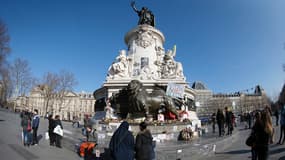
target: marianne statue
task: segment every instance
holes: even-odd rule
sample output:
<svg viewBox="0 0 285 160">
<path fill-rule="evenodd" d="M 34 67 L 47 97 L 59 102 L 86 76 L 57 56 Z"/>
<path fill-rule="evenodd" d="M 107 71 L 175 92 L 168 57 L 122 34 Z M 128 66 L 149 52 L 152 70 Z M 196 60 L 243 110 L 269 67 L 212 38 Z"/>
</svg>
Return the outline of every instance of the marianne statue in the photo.
<svg viewBox="0 0 285 160">
<path fill-rule="evenodd" d="M 134 11 L 138 14 L 139 18 L 138 26 L 139 25 L 145 24 L 150 25 L 154 27 L 155 25 L 155 20 L 154 16 L 150 10 L 147 9 L 149 8 L 143 7 L 142 8 L 139 12 L 139 9 L 138 11 L 135 5 L 135 1 L 133 1 L 132 0 L 131 5 Z"/>
</svg>

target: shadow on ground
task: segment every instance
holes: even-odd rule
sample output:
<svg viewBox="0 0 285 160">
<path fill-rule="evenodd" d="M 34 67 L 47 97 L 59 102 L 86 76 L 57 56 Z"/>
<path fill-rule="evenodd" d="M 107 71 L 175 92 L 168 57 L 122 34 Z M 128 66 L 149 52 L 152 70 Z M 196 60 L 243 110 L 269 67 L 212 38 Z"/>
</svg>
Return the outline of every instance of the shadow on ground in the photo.
<svg viewBox="0 0 285 160">
<path fill-rule="evenodd" d="M 222 152 L 218 152 L 215 154 L 242 154 L 249 153 L 252 151 L 248 150 L 233 150 L 235 151 Z"/>
<path fill-rule="evenodd" d="M 281 157 L 280 156 L 279 160 L 285 160 L 285 156 Z"/>
<path fill-rule="evenodd" d="M 274 154 L 278 154 L 282 152 L 285 152 L 285 148 L 277 148 L 279 149 L 270 150 L 269 153 L 270 155 Z M 285 156 L 282 158 L 285 160 Z"/>
</svg>

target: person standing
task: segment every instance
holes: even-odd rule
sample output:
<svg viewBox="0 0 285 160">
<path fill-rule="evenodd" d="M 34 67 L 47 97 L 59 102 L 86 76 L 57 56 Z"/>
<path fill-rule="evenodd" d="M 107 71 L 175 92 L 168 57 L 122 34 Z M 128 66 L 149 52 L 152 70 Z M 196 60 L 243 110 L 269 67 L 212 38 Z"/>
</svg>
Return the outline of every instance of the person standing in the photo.
<svg viewBox="0 0 285 160">
<path fill-rule="evenodd" d="M 32 145 L 37 145 L 38 143 L 37 135 L 37 131 L 39 126 L 40 120 L 40 116 L 38 115 L 38 111 L 36 108 L 34 111 L 34 114 L 32 122 L 33 136 L 33 140 Z"/>
<path fill-rule="evenodd" d="M 217 122 L 219 131 L 219 136 L 222 137 L 220 136 L 224 135 L 224 118 L 225 120 L 224 115 L 221 109 L 218 109 L 217 113 L 217 117 L 215 118 L 217 118 Z"/>
<path fill-rule="evenodd" d="M 125 121 L 123 121 L 119 127 L 115 132 L 112 137 L 109 146 L 109 150 L 110 148 L 112 158 L 115 160 L 133 160 L 134 158 L 134 149 L 135 145 L 134 141 L 134 137 L 130 131 L 128 130 L 129 128 L 129 123 Z"/>
<path fill-rule="evenodd" d="M 225 113 L 226 125 L 228 129 L 227 134 L 227 135 L 231 135 L 232 133 L 232 122 L 231 119 L 232 121 L 231 115 L 232 117 L 230 110 L 229 112 L 228 107 L 225 107 Z"/>
<path fill-rule="evenodd" d="M 266 160 L 268 159 L 269 151 L 268 145 L 269 145 L 271 137 L 273 136 L 273 130 L 272 123 L 270 115 L 270 113 L 265 110 L 263 112 L 262 110 L 260 121 L 256 121 L 253 127 L 252 126 L 252 131 L 256 136 L 255 146 L 254 146 L 256 154 L 258 160 Z"/>
<path fill-rule="evenodd" d="M 247 119 L 246 117 L 248 125 L 248 129 L 251 129 L 252 116 L 251 112 L 248 112 L 247 115 Z"/>
<path fill-rule="evenodd" d="M 86 135 L 86 141 L 89 141 L 90 135 L 91 137 L 92 125 L 91 120 L 87 114 L 84 119 L 84 131 Z"/>
<path fill-rule="evenodd" d="M 140 131 L 137 135 L 136 138 L 135 148 L 136 156 L 136 160 L 151 160 L 155 159 L 155 155 L 153 142 L 153 138 L 150 131 L 147 128 L 147 124 L 144 122 L 139 123 Z"/>
<path fill-rule="evenodd" d="M 62 148 L 61 143 L 62 136 L 58 134 L 55 134 L 55 141 L 56 147 L 61 148 Z M 57 127 L 58 125 L 62 128 L 60 129 L 63 129 L 62 124 L 60 118 L 60 116 L 58 115 L 55 116 L 54 126 Z"/>
<path fill-rule="evenodd" d="M 48 132 L 49 136 L 50 146 L 54 146 L 55 144 L 55 136 L 56 136 L 54 132 L 53 134 L 53 131 L 55 127 L 55 122 L 53 118 L 53 116 L 51 113 L 48 118 Z"/>
<path fill-rule="evenodd" d="M 213 133 L 215 133 L 216 119 L 216 113 L 213 113 L 211 117 L 212 121 L 212 129 Z"/>
<path fill-rule="evenodd" d="M 23 132 L 23 140 L 24 146 L 30 146 L 31 142 L 31 138 L 30 136 L 32 128 L 31 125 L 31 120 L 29 116 L 28 112 L 24 112 L 24 114 L 22 116 L 21 125 Z"/>
<path fill-rule="evenodd" d="M 254 124 L 261 123 L 260 120 L 261 122 L 261 112 L 257 111 L 256 110 L 255 116 L 255 120 Z M 251 148 L 252 160 L 257 160 L 256 147 L 254 144 L 252 147 L 251 145 Z M 255 134 L 252 130 L 252 133 L 250 134 Z"/>
</svg>

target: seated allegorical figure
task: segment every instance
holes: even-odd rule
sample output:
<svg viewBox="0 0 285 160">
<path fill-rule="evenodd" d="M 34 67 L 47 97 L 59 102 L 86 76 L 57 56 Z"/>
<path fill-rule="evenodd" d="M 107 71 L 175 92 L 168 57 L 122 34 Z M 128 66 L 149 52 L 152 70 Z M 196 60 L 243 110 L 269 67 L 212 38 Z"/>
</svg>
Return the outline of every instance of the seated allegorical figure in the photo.
<svg viewBox="0 0 285 160">
<path fill-rule="evenodd" d="M 121 50 L 119 53 L 119 54 L 116 58 L 115 62 L 113 62 L 113 64 L 109 67 L 108 72 L 108 76 L 106 76 L 110 79 L 113 79 L 119 77 L 127 77 L 128 75 L 128 66 L 129 64 L 128 59 L 126 55 L 126 51 L 125 50 Z"/>
</svg>

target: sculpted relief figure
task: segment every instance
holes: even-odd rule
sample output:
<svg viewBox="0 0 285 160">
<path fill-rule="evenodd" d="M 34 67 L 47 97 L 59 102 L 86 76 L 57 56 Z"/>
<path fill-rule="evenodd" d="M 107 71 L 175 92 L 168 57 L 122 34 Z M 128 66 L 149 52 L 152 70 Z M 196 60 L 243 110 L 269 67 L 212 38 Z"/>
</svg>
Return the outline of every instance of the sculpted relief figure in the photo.
<svg viewBox="0 0 285 160">
<path fill-rule="evenodd" d="M 150 10 L 147 9 L 149 8 L 143 7 L 142 8 L 140 11 L 136 8 L 134 0 L 133 2 L 132 0 L 131 5 L 134 11 L 138 14 L 139 18 L 138 26 L 139 25 L 145 24 L 150 25 L 154 27 L 155 23 L 155 21 L 154 16 Z"/>
<path fill-rule="evenodd" d="M 139 30 L 138 33 L 138 35 L 135 41 L 136 44 L 141 47 L 145 48 L 153 44 L 154 42 L 152 35 L 152 32 L 151 31 L 143 30 Z"/>
<path fill-rule="evenodd" d="M 116 57 L 116 61 L 110 66 L 108 70 L 108 74 L 107 78 L 109 79 L 113 79 L 119 77 L 128 77 L 129 75 L 129 71 L 128 66 L 129 68 L 129 63 L 128 59 L 126 55 L 126 51 L 125 50 L 121 50 L 119 53 L 120 54 Z"/>
<path fill-rule="evenodd" d="M 174 59 L 174 58 L 176 54 L 176 45 L 175 47 L 174 45 L 173 50 L 168 50 L 166 54 L 164 55 L 162 64 L 161 65 L 161 78 L 164 79 L 182 78 L 184 78 L 183 70 L 182 65 L 180 62 L 176 62 Z"/>
</svg>

